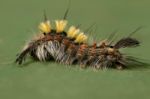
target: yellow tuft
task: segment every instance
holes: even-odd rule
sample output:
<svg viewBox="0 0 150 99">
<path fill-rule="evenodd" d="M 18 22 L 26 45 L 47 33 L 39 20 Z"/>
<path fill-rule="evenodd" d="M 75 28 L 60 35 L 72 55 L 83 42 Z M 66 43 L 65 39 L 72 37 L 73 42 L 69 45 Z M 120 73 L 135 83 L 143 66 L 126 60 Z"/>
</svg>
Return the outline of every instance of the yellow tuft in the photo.
<svg viewBox="0 0 150 99">
<path fill-rule="evenodd" d="M 55 21 L 56 27 L 56 32 L 59 33 L 63 32 L 67 24 L 67 21 L 65 20 L 57 20 Z"/>
<path fill-rule="evenodd" d="M 80 30 L 75 27 L 76 26 L 71 26 L 68 31 L 67 34 L 68 37 L 71 38 L 75 38 L 79 32 Z"/>
<path fill-rule="evenodd" d="M 79 34 L 76 38 L 75 42 L 78 43 L 85 43 L 87 41 L 87 37 L 86 34 L 85 36 L 83 32 Z"/>
<path fill-rule="evenodd" d="M 39 28 L 42 32 L 47 33 L 51 32 L 51 28 L 50 21 L 48 21 L 40 23 Z"/>
</svg>

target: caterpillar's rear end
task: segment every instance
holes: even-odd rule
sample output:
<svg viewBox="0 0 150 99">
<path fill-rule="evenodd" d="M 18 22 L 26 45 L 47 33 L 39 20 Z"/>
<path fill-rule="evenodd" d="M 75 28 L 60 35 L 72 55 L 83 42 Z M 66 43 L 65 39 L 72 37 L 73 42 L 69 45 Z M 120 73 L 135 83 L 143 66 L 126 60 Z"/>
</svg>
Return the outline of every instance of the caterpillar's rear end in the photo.
<svg viewBox="0 0 150 99">
<path fill-rule="evenodd" d="M 100 41 L 100 43 L 94 43 L 90 46 L 87 42 L 88 37 L 76 27 L 74 26 L 69 27 L 69 28 L 66 32 L 65 30 L 66 24 L 67 26 L 67 21 L 65 20 L 56 20 L 55 23 L 55 28 L 52 28 L 52 27 L 49 20 L 42 22 L 39 27 L 42 33 L 37 38 L 32 40 L 32 42 L 28 43 L 19 55 L 16 60 L 16 63 L 21 64 L 25 59 L 27 55 L 34 57 L 32 58 L 41 61 L 52 61 L 52 60 L 62 64 L 72 65 L 76 64 L 83 68 L 90 67 L 97 68 L 95 69 L 106 68 L 112 68 L 121 69 L 128 68 L 128 65 L 132 63 L 133 62 L 139 62 L 133 59 L 132 59 L 127 56 L 123 55 L 119 50 L 122 48 L 129 47 L 135 47 L 139 45 L 139 41 L 133 38 L 129 37 L 123 38 L 118 41 L 114 44 L 109 43 L 109 41 Z"/>
</svg>

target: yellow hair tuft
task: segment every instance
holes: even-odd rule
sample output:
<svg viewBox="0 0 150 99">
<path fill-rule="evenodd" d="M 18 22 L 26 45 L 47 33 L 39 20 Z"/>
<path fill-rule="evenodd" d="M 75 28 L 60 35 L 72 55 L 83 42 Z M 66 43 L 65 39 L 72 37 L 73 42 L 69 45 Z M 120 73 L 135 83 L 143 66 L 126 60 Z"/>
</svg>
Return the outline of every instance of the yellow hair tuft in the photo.
<svg viewBox="0 0 150 99">
<path fill-rule="evenodd" d="M 67 34 L 68 37 L 71 38 L 75 38 L 78 34 L 80 30 L 75 27 L 76 26 L 71 26 L 68 31 Z"/>
<path fill-rule="evenodd" d="M 67 24 L 67 21 L 65 20 L 57 20 L 55 21 L 56 27 L 56 32 L 59 33 L 63 32 Z"/>
<path fill-rule="evenodd" d="M 79 34 L 76 38 L 75 42 L 78 43 L 85 43 L 87 41 L 87 37 L 86 34 L 85 36 L 83 32 Z"/>
<path fill-rule="evenodd" d="M 40 23 L 39 28 L 42 32 L 47 33 L 51 32 L 51 26 L 50 21 L 48 21 Z"/>
</svg>

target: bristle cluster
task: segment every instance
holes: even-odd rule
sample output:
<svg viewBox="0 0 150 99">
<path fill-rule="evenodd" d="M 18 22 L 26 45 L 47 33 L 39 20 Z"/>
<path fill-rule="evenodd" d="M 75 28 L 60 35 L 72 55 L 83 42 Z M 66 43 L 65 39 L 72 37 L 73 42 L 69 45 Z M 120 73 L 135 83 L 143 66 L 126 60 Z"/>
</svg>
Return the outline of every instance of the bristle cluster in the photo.
<svg viewBox="0 0 150 99">
<path fill-rule="evenodd" d="M 40 23 L 39 28 L 42 32 L 47 33 L 51 32 L 51 26 L 50 21 L 47 21 Z"/>
<path fill-rule="evenodd" d="M 76 38 L 75 42 L 80 43 L 85 43 L 87 41 L 87 37 L 86 34 L 85 36 L 83 32 L 79 34 Z"/>
<path fill-rule="evenodd" d="M 68 31 L 67 34 L 68 37 L 71 38 L 76 38 L 76 37 L 80 31 L 80 30 L 75 27 L 76 26 L 71 26 Z"/>
<path fill-rule="evenodd" d="M 67 24 L 67 21 L 65 20 L 57 20 L 55 21 L 56 27 L 56 32 L 59 33 L 63 32 Z"/>
<path fill-rule="evenodd" d="M 70 26 L 72 27 L 69 27 L 68 31 L 66 33 L 68 38 L 75 39 L 75 43 L 85 43 L 86 42 L 88 37 L 83 33 L 85 32 L 81 32 L 80 34 L 80 29 L 79 29 L 74 26 Z M 56 33 L 60 33 L 65 32 L 65 28 L 66 28 L 68 22 L 65 20 L 56 20 L 55 23 L 55 29 L 53 30 L 56 30 Z M 46 21 L 41 23 L 40 22 L 39 28 L 42 32 L 47 33 L 51 33 L 52 28 L 50 22 L 51 21 Z"/>
</svg>

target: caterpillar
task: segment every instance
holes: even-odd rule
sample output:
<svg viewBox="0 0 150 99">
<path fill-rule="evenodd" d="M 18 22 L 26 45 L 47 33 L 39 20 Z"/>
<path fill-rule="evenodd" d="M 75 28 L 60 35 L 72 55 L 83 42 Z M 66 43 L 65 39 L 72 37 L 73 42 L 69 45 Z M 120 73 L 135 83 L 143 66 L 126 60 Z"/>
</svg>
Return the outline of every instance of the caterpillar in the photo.
<svg viewBox="0 0 150 99">
<path fill-rule="evenodd" d="M 52 27 L 52 23 L 47 19 L 46 19 L 42 22 L 41 22 L 39 26 L 40 34 L 35 37 L 27 44 L 25 46 L 21 52 L 17 57 L 15 62 L 18 64 L 22 64 L 28 55 L 30 55 L 33 59 L 41 61 L 46 61 L 50 62 L 51 61 L 55 61 L 62 64 L 71 65 L 78 65 L 82 68 L 91 67 L 98 69 L 108 68 L 123 69 L 128 68 L 131 64 L 136 63 L 140 63 L 135 59 L 129 56 L 124 55 L 119 49 L 131 47 L 136 47 L 140 45 L 140 42 L 136 39 L 129 36 L 127 37 L 122 38 L 115 43 L 113 45 L 112 42 L 108 40 L 103 40 L 98 43 L 94 42 L 90 45 L 87 41 L 88 40 L 88 36 L 86 36 L 84 32 L 82 32 L 79 28 L 75 26 L 71 26 L 67 29 L 65 29 L 67 26 L 68 21 L 65 19 L 59 20 L 55 20 L 55 27 Z"/>
</svg>

